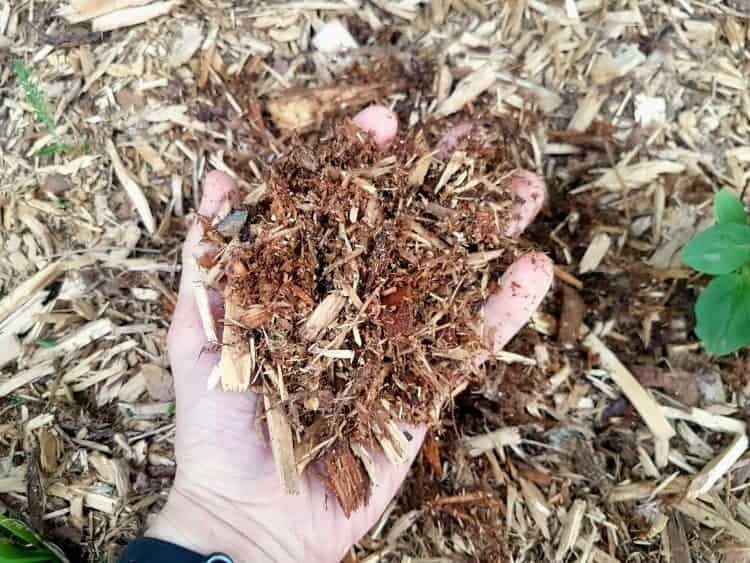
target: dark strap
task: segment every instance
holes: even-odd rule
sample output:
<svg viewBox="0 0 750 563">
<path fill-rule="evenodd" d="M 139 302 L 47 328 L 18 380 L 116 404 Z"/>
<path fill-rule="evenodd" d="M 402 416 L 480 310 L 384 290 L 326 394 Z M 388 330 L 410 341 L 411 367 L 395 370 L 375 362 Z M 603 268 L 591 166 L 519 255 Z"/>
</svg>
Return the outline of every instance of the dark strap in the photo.
<svg viewBox="0 0 750 563">
<path fill-rule="evenodd" d="M 171 543 L 148 537 L 141 537 L 129 543 L 119 558 L 117 563 L 232 563 L 231 559 L 223 554 L 215 554 L 204 556 L 187 549 Z"/>
</svg>

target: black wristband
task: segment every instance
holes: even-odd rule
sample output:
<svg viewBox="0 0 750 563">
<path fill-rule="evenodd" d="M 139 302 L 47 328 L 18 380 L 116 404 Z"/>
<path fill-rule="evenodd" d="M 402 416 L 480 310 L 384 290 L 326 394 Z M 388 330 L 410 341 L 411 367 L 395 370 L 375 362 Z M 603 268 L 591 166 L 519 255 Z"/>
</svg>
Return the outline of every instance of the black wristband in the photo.
<svg viewBox="0 0 750 563">
<path fill-rule="evenodd" d="M 171 543 L 148 537 L 141 537 L 129 543 L 118 559 L 118 563 L 234 563 L 228 556 L 218 553 L 205 556 Z"/>
</svg>

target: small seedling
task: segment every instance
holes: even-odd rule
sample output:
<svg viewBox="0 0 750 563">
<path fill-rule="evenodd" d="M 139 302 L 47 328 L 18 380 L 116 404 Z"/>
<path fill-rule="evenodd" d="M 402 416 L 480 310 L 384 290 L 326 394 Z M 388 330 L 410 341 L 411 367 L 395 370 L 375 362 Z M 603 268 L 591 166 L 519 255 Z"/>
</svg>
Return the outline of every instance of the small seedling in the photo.
<svg viewBox="0 0 750 563">
<path fill-rule="evenodd" d="M 41 338 L 37 340 L 37 345 L 41 348 L 45 349 L 49 349 L 54 348 L 57 344 L 56 340 L 53 339 Z"/>
<path fill-rule="evenodd" d="M 741 201 L 727 189 L 716 193 L 714 204 L 716 224 L 695 236 L 683 249 L 682 258 L 686 264 L 697 271 L 715 276 L 700 295 L 695 305 L 696 325 L 695 331 L 701 340 L 707 352 L 714 355 L 726 355 L 750 344 L 750 226 L 747 213 Z"/>
<path fill-rule="evenodd" d="M 60 549 L 42 539 L 28 526 L 21 521 L 6 517 L 0 515 L 0 561 L 10 563 L 68 563 L 67 559 Z"/>
<path fill-rule="evenodd" d="M 19 61 L 14 64 L 14 69 L 16 76 L 22 87 L 27 101 L 31 106 L 37 120 L 43 124 L 50 133 L 54 136 L 55 128 L 54 120 L 44 96 L 31 75 L 30 69 L 23 62 Z M 50 156 L 55 154 L 69 151 L 76 148 L 58 140 L 55 141 L 43 147 L 34 153 L 35 157 L 43 157 Z"/>
</svg>

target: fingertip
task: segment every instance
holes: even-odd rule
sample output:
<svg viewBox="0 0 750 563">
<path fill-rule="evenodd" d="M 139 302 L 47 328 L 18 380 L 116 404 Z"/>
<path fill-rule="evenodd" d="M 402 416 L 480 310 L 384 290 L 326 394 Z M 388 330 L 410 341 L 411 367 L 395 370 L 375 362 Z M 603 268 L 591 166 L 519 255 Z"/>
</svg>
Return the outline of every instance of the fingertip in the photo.
<svg viewBox="0 0 750 563">
<path fill-rule="evenodd" d="M 538 251 L 531 251 L 520 258 L 518 262 L 528 262 L 531 268 L 536 272 L 540 279 L 540 281 L 545 281 L 545 292 L 551 285 L 554 275 L 554 264 L 551 258 L 542 252 Z"/>
<path fill-rule="evenodd" d="M 389 109 L 381 105 L 372 105 L 359 112 L 353 119 L 353 123 L 358 127 L 364 131 L 372 133 L 375 141 L 378 145 L 382 147 L 386 146 L 395 139 L 398 129 L 398 121 L 396 115 Z"/>
<path fill-rule="evenodd" d="M 552 260 L 542 252 L 530 252 L 518 259 L 508 268 L 499 281 L 497 290 L 486 302 L 483 310 L 484 322 L 484 339 L 489 348 L 496 352 L 502 349 L 521 328 L 527 323 L 546 295 L 552 283 L 554 270 Z"/>
<path fill-rule="evenodd" d="M 541 209 L 544 203 L 546 191 L 543 178 L 537 174 L 526 170 L 520 170 L 513 173 L 508 180 L 508 187 L 517 199 L 514 203 L 511 211 L 512 217 L 503 234 L 509 237 L 518 237 L 534 219 Z"/>
<path fill-rule="evenodd" d="M 204 182 L 202 199 L 199 209 L 200 214 L 206 216 L 212 216 L 219 210 L 223 202 L 234 194 L 236 187 L 234 180 L 227 174 L 218 170 L 214 170 L 207 174 Z"/>
</svg>

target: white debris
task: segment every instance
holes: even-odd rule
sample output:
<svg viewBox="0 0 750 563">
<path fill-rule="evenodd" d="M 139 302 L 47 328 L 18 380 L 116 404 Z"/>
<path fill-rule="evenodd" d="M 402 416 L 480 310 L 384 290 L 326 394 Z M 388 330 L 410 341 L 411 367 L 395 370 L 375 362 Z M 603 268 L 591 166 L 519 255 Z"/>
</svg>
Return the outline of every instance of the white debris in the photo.
<svg viewBox="0 0 750 563">
<path fill-rule="evenodd" d="M 360 46 L 341 21 L 337 19 L 333 19 L 324 24 L 312 40 L 313 45 L 318 51 L 331 54 L 357 48 Z"/>
<path fill-rule="evenodd" d="M 643 94 L 639 94 L 635 96 L 635 120 L 645 128 L 661 125 L 666 121 L 666 100 L 661 97 L 654 97 Z"/>
</svg>

